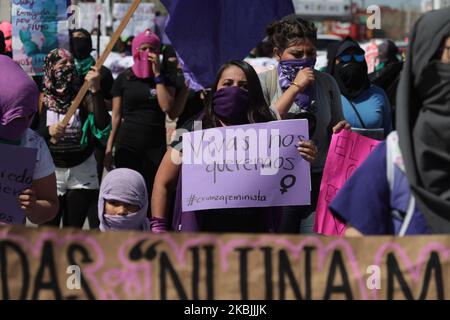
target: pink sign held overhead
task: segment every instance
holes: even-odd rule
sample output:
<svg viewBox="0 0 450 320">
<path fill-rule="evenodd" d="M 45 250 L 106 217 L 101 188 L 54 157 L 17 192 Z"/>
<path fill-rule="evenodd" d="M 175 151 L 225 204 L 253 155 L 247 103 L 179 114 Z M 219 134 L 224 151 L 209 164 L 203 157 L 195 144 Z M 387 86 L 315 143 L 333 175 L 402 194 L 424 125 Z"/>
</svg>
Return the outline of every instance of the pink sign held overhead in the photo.
<svg viewBox="0 0 450 320">
<path fill-rule="evenodd" d="M 379 141 L 346 130 L 342 130 L 339 134 L 333 134 L 330 146 L 321 183 L 314 228 L 315 232 L 326 235 L 343 235 L 346 226 L 332 214 L 328 207 L 338 192 L 353 173 L 365 160 L 375 147 L 378 145 Z"/>
</svg>

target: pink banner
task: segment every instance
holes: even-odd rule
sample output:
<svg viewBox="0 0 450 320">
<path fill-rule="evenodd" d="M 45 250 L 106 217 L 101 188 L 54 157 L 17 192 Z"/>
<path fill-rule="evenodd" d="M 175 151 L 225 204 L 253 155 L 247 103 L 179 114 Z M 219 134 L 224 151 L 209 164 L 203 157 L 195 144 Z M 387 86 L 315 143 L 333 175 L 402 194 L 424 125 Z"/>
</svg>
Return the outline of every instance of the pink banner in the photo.
<svg viewBox="0 0 450 320">
<path fill-rule="evenodd" d="M 314 228 L 315 232 L 326 235 L 343 235 L 346 226 L 336 218 L 329 210 L 328 206 L 334 198 L 340 189 L 354 172 L 368 156 L 375 147 L 380 142 L 346 130 L 342 130 L 339 134 L 334 134 L 332 138 L 329 150 L 321 183 Z"/>
</svg>

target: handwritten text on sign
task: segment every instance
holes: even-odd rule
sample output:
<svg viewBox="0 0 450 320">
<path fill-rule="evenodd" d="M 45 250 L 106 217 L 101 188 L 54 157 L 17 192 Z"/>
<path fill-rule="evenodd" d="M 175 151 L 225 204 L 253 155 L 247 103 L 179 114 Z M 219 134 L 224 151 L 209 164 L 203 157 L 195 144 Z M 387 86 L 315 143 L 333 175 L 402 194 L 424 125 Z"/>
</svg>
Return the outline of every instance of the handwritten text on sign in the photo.
<svg viewBox="0 0 450 320">
<path fill-rule="evenodd" d="M 331 235 L 342 235 L 345 229 L 345 225 L 333 216 L 330 210 L 329 212 L 328 206 L 345 183 L 353 173 L 364 161 L 377 145 L 380 142 L 346 130 L 343 130 L 338 134 L 333 135 L 331 142 L 321 183 L 315 222 L 314 231 L 322 234 Z"/>
<path fill-rule="evenodd" d="M 182 211 L 191 211 L 208 209 L 302 205 L 310 204 L 310 164 L 302 158 L 297 150 L 298 140 L 308 140 L 308 125 L 306 120 L 285 120 L 265 123 L 210 129 L 183 134 L 182 201 Z"/>
<path fill-rule="evenodd" d="M 0 167 L 0 223 L 13 224 L 23 224 L 25 216 L 23 211 L 20 207 L 18 198 L 22 191 L 31 186 L 33 179 L 33 175 L 36 158 L 36 149 L 26 148 L 2 144 L 0 144 L 0 152 L 1 156 Z"/>
<path fill-rule="evenodd" d="M 42 74 L 45 57 L 50 51 L 56 48 L 69 48 L 68 42 L 67 9 L 67 0 L 59 0 L 28 1 L 13 0 L 11 10 L 13 30 L 13 57 L 30 76 Z"/>
</svg>

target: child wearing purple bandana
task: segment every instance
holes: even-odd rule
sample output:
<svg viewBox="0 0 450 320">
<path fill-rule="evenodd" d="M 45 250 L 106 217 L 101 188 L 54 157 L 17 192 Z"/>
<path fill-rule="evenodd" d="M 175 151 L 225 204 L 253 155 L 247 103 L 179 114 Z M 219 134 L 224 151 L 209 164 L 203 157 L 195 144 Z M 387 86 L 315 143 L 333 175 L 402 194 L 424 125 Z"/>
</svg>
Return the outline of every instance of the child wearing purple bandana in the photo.
<svg viewBox="0 0 450 320">
<path fill-rule="evenodd" d="M 150 222 L 147 216 L 148 206 L 148 194 L 144 178 L 136 171 L 125 168 L 119 168 L 108 173 L 101 185 L 98 203 L 98 212 L 100 223 L 100 231 L 122 231 L 127 230 L 146 231 L 150 231 Z"/>
</svg>

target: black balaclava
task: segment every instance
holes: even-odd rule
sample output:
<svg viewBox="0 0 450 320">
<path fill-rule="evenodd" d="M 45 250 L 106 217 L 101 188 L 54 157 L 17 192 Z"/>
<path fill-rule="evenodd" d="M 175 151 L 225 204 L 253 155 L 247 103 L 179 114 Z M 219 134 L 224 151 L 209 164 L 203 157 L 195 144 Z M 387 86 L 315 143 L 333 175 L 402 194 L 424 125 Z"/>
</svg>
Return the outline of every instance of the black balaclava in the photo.
<svg viewBox="0 0 450 320">
<path fill-rule="evenodd" d="M 363 91 L 370 87 L 370 83 L 368 79 L 368 67 L 366 61 L 358 62 L 353 59 L 347 63 L 339 63 L 332 68 L 332 76 L 336 79 L 342 95 L 344 95 L 347 99 L 352 100 L 359 96 Z M 334 62 L 337 57 L 345 53 L 346 50 L 354 48 L 356 53 L 365 54 L 364 50 L 359 45 L 359 44 L 349 37 L 348 37 L 341 42 L 336 51 L 336 55 L 332 61 Z"/>
<path fill-rule="evenodd" d="M 75 59 L 81 60 L 85 59 L 89 57 L 93 49 L 92 40 L 90 33 L 87 30 L 83 29 L 75 29 L 71 31 L 70 42 L 70 48 L 73 55 Z M 83 33 L 86 37 L 79 38 L 77 37 L 73 37 L 73 33 L 76 33 L 74 32 L 79 32 Z"/>
<path fill-rule="evenodd" d="M 450 65 L 440 62 L 439 51 L 445 39 L 450 36 L 450 7 L 427 13 L 418 20 L 412 31 L 406 60 L 397 92 L 396 126 L 398 131 L 400 145 L 408 179 L 411 186 L 411 190 L 433 233 L 450 233 Z"/>
<path fill-rule="evenodd" d="M 0 31 L 0 54 L 5 55 L 6 46 L 5 41 L 4 35 L 2 31 Z"/>
<path fill-rule="evenodd" d="M 127 56 L 131 56 L 133 55 L 132 52 L 132 42 L 134 38 L 134 36 L 130 36 L 130 38 L 129 36 L 125 42 L 125 46 L 124 51 Z"/>
</svg>

